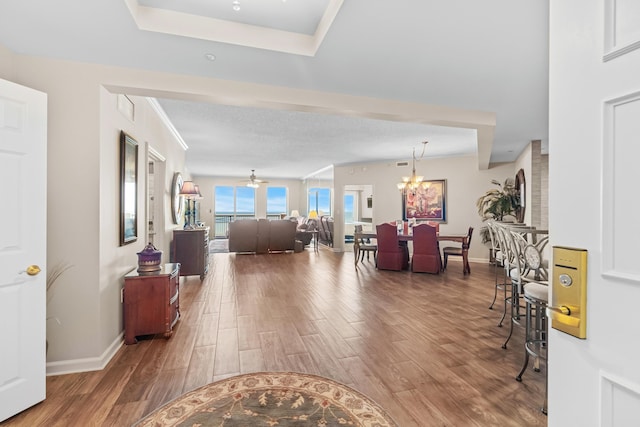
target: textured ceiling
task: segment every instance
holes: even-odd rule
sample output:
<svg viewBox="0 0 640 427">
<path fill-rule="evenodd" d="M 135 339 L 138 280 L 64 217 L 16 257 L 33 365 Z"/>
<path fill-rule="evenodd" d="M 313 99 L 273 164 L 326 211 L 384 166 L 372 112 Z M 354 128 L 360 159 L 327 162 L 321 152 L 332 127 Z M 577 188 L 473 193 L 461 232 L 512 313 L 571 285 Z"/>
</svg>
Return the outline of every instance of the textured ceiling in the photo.
<svg viewBox="0 0 640 427">
<path fill-rule="evenodd" d="M 495 114 L 496 124 L 491 154 L 491 162 L 513 161 L 531 140 L 540 139 L 546 147 L 548 127 L 548 0 L 448 0 L 415 0 L 377 1 L 370 0 L 320 1 L 307 4 L 300 0 L 240 0 L 241 11 L 232 13 L 232 0 L 94 0 L 61 0 L 54 2 L 23 0 L 19 2 L 0 2 L 0 43 L 16 53 L 266 85 L 485 112 Z M 407 160 L 422 140 L 429 140 L 428 155 L 457 155 L 476 150 L 474 131 L 436 127 L 402 121 L 393 122 L 290 111 L 296 107 L 276 111 L 188 102 L 158 99 L 189 147 L 186 166 L 194 173 L 245 176 L 254 168 L 259 177 L 303 177 L 327 165 L 363 161 Z M 130 9 L 162 6 L 169 13 L 196 14 L 225 23 L 204 30 L 208 34 L 224 28 L 223 35 L 234 39 L 226 42 L 140 28 Z M 285 53 L 303 46 L 316 25 L 313 54 Z M 335 10 L 335 18 L 318 25 L 320 9 Z M 254 47 L 249 37 L 260 33 L 268 47 Z M 301 32 L 300 38 L 283 36 L 281 32 Z M 178 24 L 177 20 L 161 20 L 160 24 Z M 215 61 L 206 60 L 207 53 L 215 56 Z M 236 43 L 246 35 L 246 45 Z"/>
<path fill-rule="evenodd" d="M 425 157 L 476 155 L 475 130 L 359 118 L 302 112 L 291 112 L 245 107 L 239 107 L 171 100 L 159 100 L 161 105 L 180 134 L 190 147 L 186 154 L 190 171 L 199 175 L 247 175 L 255 168 L 258 175 L 264 177 L 300 178 L 331 165 L 340 165 L 362 162 L 376 162 L 412 158 L 411 146 L 421 150 L 421 143 L 428 135 L 430 139 Z M 225 159 L 212 167 L 210 158 Z M 247 165 L 242 169 L 237 171 L 237 164 Z"/>
</svg>

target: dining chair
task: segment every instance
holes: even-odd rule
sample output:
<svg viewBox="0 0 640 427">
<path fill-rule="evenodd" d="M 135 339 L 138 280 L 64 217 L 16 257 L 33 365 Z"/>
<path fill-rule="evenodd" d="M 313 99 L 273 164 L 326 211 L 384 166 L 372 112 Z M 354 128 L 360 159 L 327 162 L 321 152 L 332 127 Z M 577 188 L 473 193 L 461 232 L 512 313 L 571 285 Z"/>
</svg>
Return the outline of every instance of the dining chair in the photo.
<svg viewBox="0 0 640 427">
<path fill-rule="evenodd" d="M 365 252 L 367 256 L 367 260 L 371 259 L 370 258 L 370 253 L 373 253 L 374 261 L 375 261 L 377 254 L 378 249 L 377 244 L 371 242 L 371 239 L 364 239 L 358 237 L 358 233 L 362 233 L 363 229 L 362 225 L 354 225 L 354 239 L 358 239 L 358 252 L 360 259 L 361 263 L 364 259 Z"/>
<path fill-rule="evenodd" d="M 434 221 L 428 221 L 425 223 L 429 225 L 434 228 L 435 228 L 437 234 L 440 230 L 439 229 L 440 222 Z"/>
<path fill-rule="evenodd" d="M 413 227 L 413 254 L 411 258 L 411 271 L 416 272 L 423 272 L 435 274 L 439 274 L 442 269 L 442 264 L 438 240 L 435 228 L 427 224 L 421 224 Z"/>
<path fill-rule="evenodd" d="M 449 246 L 442 249 L 443 254 L 444 258 L 443 270 L 446 270 L 447 265 L 449 256 L 458 256 L 463 257 L 463 250 L 462 246 L 458 247 Z M 470 246 L 473 232 L 474 228 L 469 226 L 467 237 L 467 245 Z"/>
<path fill-rule="evenodd" d="M 383 223 L 376 226 L 377 242 L 378 249 L 376 259 L 376 266 L 378 269 L 399 271 L 408 269 L 409 259 L 408 250 L 406 246 L 401 244 L 398 238 L 396 224 Z"/>
</svg>

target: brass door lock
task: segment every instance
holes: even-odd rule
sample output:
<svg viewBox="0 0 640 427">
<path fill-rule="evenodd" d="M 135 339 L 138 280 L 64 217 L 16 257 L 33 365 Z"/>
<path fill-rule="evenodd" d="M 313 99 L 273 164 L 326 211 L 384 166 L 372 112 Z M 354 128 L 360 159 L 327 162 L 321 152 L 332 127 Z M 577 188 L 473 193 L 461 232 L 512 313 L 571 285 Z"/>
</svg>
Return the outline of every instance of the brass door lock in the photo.
<svg viewBox="0 0 640 427">
<path fill-rule="evenodd" d="M 555 246 L 553 250 L 553 274 L 551 303 L 547 308 L 547 314 L 551 319 L 551 327 L 582 339 L 586 338 L 586 300 L 587 266 L 587 250 Z"/>
</svg>

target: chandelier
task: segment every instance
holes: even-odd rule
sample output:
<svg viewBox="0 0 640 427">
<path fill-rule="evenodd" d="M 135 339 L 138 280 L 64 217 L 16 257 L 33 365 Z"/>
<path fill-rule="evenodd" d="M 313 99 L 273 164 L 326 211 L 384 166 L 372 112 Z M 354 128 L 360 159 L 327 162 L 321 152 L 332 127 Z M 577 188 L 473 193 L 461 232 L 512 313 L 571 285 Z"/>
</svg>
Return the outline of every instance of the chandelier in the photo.
<svg viewBox="0 0 640 427">
<path fill-rule="evenodd" d="M 416 175 L 415 165 L 416 159 L 415 150 L 414 146 L 412 156 L 412 173 L 410 177 L 406 176 L 402 178 L 402 182 L 397 184 L 398 189 L 404 194 L 407 194 L 408 192 L 413 193 L 420 187 L 426 188 L 427 183 L 423 182 L 424 178 L 425 177 Z M 429 141 L 423 141 L 423 149 L 419 159 L 423 158 L 427 142 Z"/>
</svg>

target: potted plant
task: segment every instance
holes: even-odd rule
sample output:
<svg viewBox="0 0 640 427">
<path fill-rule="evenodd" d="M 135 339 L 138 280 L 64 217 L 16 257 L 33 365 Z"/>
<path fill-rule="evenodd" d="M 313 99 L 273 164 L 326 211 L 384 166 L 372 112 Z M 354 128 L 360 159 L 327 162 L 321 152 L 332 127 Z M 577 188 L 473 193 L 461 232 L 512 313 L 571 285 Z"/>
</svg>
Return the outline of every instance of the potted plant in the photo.
<svg viewBox="0 0 640 427">
<path fill-rule="evenodd" d="M 496 180 L 490 182 L 498 187 L 486 190 L 485 194 L 478 198 L 476 202 L 478 213 L 484 221 L 491 219 L 498 221 L 503 221 L 510 216 L 515 218 L 515 212 L 519 205 L 520 201 L 519 189 L 517 189 L 513 178 L 506 178 L 503 184 Z M 483 226 L 481 233 L 483 243 L 487 243 L 490 239 L 487 228 Z"/>
</svg>

